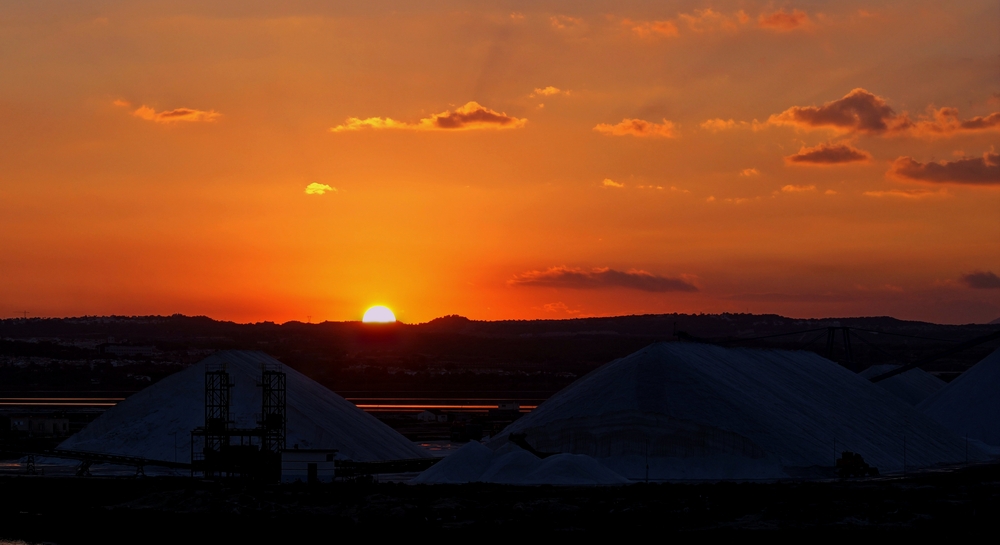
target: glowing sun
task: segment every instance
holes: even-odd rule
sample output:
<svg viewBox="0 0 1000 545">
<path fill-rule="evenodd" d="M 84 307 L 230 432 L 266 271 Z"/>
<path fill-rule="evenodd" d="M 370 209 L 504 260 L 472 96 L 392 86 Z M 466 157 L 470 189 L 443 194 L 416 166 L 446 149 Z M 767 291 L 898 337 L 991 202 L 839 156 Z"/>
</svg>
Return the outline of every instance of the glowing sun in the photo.
<svg viewBox="0 0 1000 545">
<path fill-rule="evenodd" d="M 397 321 L 392 311 L 387 307 L 379 305 L 380 306 L 373 306 L 366 311 L 363 317 L 362 321 L 366 323 L 391 323 Z"/>
</svg>

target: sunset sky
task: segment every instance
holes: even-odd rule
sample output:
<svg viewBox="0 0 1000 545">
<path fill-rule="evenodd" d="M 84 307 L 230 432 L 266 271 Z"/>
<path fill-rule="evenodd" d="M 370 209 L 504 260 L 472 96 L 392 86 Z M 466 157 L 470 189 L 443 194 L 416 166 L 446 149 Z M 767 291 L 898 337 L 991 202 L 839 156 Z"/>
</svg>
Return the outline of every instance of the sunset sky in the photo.
<svg viewBox="0 0 1000 545">
<path fill-rule="evenodd" d="M 1000 6 L 996 1 L 598 2 L 331 2 L 100 2 L 11 0 L 0 3 L 0 317 L 186 314 L 240 321 L 357 320 L 370 305 L 386 305 L 405 323 L 451 314 L 493 320 L 681 312 L 766 312 L 798 317 L 882 315 L 947 323 L 987 322 L 1000 316 Z"/>
</svg>

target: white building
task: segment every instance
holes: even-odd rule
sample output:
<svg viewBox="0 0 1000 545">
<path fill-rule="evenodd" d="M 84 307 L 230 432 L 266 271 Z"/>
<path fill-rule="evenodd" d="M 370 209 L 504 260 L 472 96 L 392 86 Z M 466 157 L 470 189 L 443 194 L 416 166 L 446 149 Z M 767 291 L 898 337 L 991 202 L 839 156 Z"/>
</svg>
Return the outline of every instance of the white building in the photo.
<svg viewBox="0 0 1000 545">
<path fill-rule="evenodd" d="M 337 451 L 329 449 L 293 449 L 282 451 L 281 456 L 281 482 L 286 483 L 299 482 L 332 482 L 335 476 L 335 464 L 334 459 Z"/>
</svg>

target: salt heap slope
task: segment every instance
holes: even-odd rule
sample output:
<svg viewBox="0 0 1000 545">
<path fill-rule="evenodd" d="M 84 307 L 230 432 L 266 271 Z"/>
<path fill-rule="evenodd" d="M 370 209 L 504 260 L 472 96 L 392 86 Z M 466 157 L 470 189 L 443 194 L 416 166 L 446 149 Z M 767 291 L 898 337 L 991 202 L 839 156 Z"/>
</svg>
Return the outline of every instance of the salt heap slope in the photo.
<svg viewBox="0 0 1000 545">
<path fill-rule="evenodd" d="M 930 416 L 950 429 L 961 437 L 968 437 L 993 446 L 1000 446 L 1000 349 L 998 349 L 921 403 L 917 409 Z"/>
<path fill-rule="evenodd" d="M 237 427 L 256 427 L 256 417 L 261 411 L 261 389 L 255 385 L 260 380 L 262 364 L 279 367 L 286 373 L 287 447 L 339 449 L 338 457 L 359 461 L 370 461 L 427 457 L 428 453 L 386 425 L 320 384 L 260 351 L 221 351 L 186 369 L 168 377 L 133 395 L 104 413 L 82 430 L 62 443 L 59 448 L 136 456 L 157 460 L 174 461 L 176 436 L 176 461 L 190 462 L 190 431 L 204 424 L 204 376 L 207 367 L 225 364 L 233 383 L 230 413 Z"/>
<path fill-rule="evenodd" d="M 873 383 L 914 407 L 915 406 L 944 387 L 946 383 L 933 375 L 922 370 L 915 368 L 895 376 Z M 896 365 L 887 364 L 872 366 L 858 374 L 862 377 L 869 379 L 896 369 Z"/>
<path fill-rule="evenodd" d="M 509 433 L 525 433 L 527 442 L 540 452 L 587 454 L 617 473 L 631 479 L 644 479 L 647 460 L 651 479 L 768 479 L 809 474 L 808 468 L 833 466 L 835 449 L 856 451 L 883 472 L 902 471 L 904 436 L 908 468 L 965 461 L 965 442 L 930 418 L 861 377 L 813 353 L 766 350 L 730 349 L 695 343 L 658 343 L 597 369 L 560 392 L 498 434 L 488 445 L 495 450 L 508 443 Z M 985 459 L 986 455 L 976 448 L 970 450 L 971 459 Z"/>
</svg>

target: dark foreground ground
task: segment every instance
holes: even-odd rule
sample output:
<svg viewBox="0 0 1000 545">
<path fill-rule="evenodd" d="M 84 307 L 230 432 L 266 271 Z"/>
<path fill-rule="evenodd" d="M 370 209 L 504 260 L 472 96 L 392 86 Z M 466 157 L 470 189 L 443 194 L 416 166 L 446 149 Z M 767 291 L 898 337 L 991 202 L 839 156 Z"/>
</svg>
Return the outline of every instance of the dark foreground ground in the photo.
<svg viewBox="0 0 1000 545">
<path fill-rule="evenodd" d="M 1000 525 L 1000 466 L 995 465 L 894 479 L 836 482 L 643 484 L 620 487 L 516 487 L 482 484 L 437 486 L 344 483 L 261 487 L 173 478 L 106 478 L 0 477 L 0 538 L 61 544 L 92 542 L 111 543 L 249 542 L 254 543 L 332 543 L 350 537 L 390 533 L 431 536 L 463 535 L 474 539 L 494 537 L 517 543 L 549 533 L 640 535 L 704 538 L 708 534 L 737 534 L 769 539 L 796 536 L 877 535 L 917 537 L 971 535 L 995 536 Z"/>
</svg>

